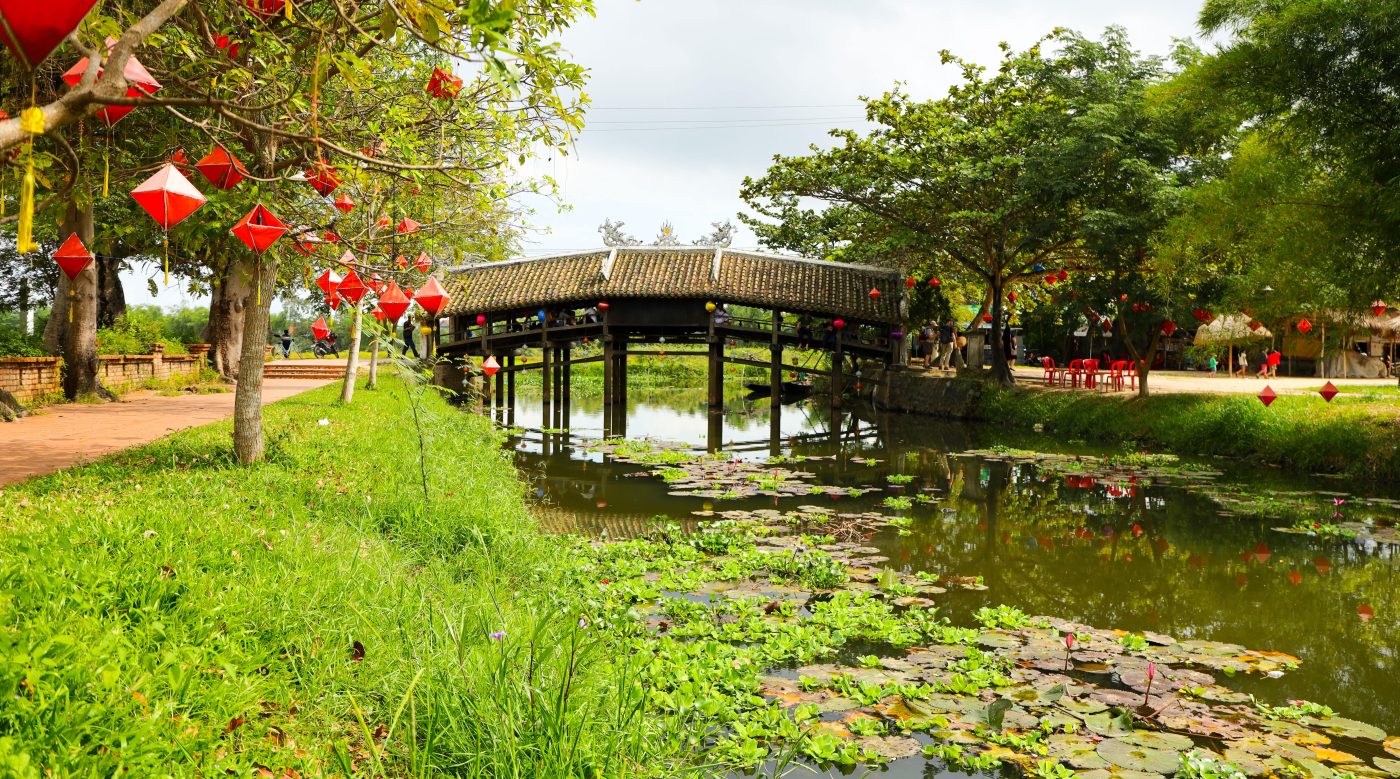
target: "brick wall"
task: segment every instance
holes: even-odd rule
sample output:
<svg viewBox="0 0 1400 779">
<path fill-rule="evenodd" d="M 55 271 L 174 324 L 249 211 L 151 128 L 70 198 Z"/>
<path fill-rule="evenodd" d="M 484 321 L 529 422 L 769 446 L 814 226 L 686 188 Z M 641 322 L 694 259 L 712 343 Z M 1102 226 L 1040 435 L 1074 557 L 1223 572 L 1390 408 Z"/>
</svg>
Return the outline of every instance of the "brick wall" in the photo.
<svg viewBox="0 0 1400 779">
<path fill-rule="evenodd" d="M 168 356 L 158 352 L 151 355 L 112 355 L 99 357 L 99 378 L 106 387 L 117 392 L 128 390 L 150 379 L 164 379 L 174 376 L 193 376 L 198 370 L 202 357 L 191 355 Z M 0 359 L 0 387 L 10 392 L 24 405 L 29 405 L 62 392 L 61 357 L 5 357 Z"/>
</svg>

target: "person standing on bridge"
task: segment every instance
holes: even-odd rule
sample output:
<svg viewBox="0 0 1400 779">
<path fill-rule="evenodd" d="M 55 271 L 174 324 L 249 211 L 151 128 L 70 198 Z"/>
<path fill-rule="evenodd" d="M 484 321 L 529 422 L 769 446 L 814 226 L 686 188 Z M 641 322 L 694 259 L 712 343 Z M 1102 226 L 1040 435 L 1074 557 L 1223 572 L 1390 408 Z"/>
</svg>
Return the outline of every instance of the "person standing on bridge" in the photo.
<svg viewBox="0 0 1400 779">
<path fill-rule="evenodd" d="M 948 371 L 955 346 L 954 342 L 956 331 L 954 322 L 950 317 L 938 331 L 939 355 L 939 366 L 941 370 Z"/>
<path fill-rule="evenodd" d="M 407 316 L 404 320 L 402 333 L 403 337 L 403 347 L 402 354 L 406 355 L 411 351 L 415 358 L 422 359 L 417 348 L 415 339 L 416 335 L 416 327 L 412 316 Z"/>
</svg>

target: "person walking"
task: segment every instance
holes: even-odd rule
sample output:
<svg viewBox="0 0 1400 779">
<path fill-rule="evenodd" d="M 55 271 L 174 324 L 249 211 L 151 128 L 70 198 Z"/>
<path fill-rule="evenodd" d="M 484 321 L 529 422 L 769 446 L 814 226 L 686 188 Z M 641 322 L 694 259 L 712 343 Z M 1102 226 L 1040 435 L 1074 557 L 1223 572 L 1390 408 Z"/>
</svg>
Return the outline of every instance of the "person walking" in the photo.
<svg viewBox="0 0 1400 779">
<path fill-rule="evenodd" d="M 1208 357 L 1208 369 L 1211 376 L 1216 378 L 1218 375 L 1218 361 L 1216 356 L 1213 354 Z"/>
<path fill-rule="evenodd" d="M 930 367 L 938 350 L 936 339 L 937 333 L 932 322 L 928 321 L 921 325 L 917 338 L 917 355 L 922 358 L 922 365 L 926 370 Z"/>
<path fill-rule="evenodd" d="M 1256 378 L 1269 378 L 1269 366 L 1270 352 L 1266 347 L 1261 354 L 1261 359 L 1259 365 L 1259 369 L 1255 375 Z"/>
<path fill-rule="evenodd" d="M 1237 361 L 1237 372 L 1234 374 L 1241 378 L 1245 378 L 1247 373 L 1248 362 L 1245 349 L 1241 349 L 1238 354 Z"/>
<path fill-rule="evenodd" d="M 412 316 L 405 318 L 402 331 L 403 337 L 403 345 L 402 354 L 406 355 L 411 351 L 414 357 L 422 359 L 416 345 L 416 328 Z"/>
<path fill-rule="evenodd" d="M 938 329 L 939 361 L 940 370 L 948 371 L 955 346 L 955 322 L 950 318 Z"/>
<path fill-rule="evenodd" d="M 1015 338 L 1009 325 L 1004 325 L 1002 332 L 1002 339 L 1003 353 L 1009 368 L 1014 371 L 1016 362 L 1015 347 Z"/>
</svg>

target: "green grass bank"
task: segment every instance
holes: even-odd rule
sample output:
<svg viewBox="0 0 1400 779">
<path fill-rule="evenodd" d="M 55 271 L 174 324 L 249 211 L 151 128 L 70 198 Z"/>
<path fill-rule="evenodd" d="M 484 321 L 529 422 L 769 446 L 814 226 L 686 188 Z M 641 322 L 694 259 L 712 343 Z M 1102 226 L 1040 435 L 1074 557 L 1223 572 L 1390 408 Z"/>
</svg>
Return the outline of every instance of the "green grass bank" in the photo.
<svg viewBox="0 0 1400 779">
<path fill-rule="evenodd" d="M 390 379 L 379 391 L 359 391 L 353 406 L 337 403 L 337 385 L 268 406 L 269 461 L 247 469 L 231 463 L 228 422 L 193 429 L 101 461 L 0 491 L 0 775 L 24 779 L 50 775 L 115 776 L 624 776 L 653 760 L 626 660 L 613 660 L 603 634 L 589 629 L 582 586 L 566 578 L 568 545 L 542 539 L 528 514 L 522 485 L 487 421 L 451 409 L 434 395 Z"/>
<path fill-rule="evenodd" d="M 1341 474 L 1353 477 L 1389 481 L 1400 481 L 1400 423 L 1392 399 L 1376 393 L 1343 394 L 1329 404 L 1317 395 L 1284 395 L 1267 408 L 1252 395 L 1164 394 L 1146 397 L 1046 391 L 1024 387 L 1005 389 L 986 385 L 972 403 L 973 417 L 983 421 L 1024 429 L 1042 425 L 1045 432 L 1060 440 L 1125 441 L 1184 455 L 1217 456 L 1316 473 Z"/>
</svg>

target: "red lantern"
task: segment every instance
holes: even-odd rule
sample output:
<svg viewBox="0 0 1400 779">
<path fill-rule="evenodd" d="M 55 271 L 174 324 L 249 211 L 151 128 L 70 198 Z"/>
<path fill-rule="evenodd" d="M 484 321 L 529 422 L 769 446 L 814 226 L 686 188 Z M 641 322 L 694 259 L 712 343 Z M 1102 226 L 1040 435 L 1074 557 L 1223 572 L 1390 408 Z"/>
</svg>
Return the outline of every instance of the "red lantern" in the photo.
<svg viewBox="0 0 1400 779">
<path fill-rule="evenodd" d="M 610 309 L 610 304 L 606 301 L 600 301 L 597 306 L 598 310 L 602 312 L 606 312 Z"/>
<path fill-rule="evenodd" d="M 342 301 L 336 292 L 333 292 L 325 296 L 325 304 L 333 311 L 337 311 Z"/>
<path fill-rule="evenodd" d="M 409 263 L 406 257 L 400 254 L 395 260 L 395 265 L 402 269 L 406 269 Z"/>
<path fill-rule="evenodd" d="M 315 249 L 315 244 L 321 240 L 310 234 L 303 234 L 294 238 L 294 248 L 300 253 L 306 256 L 313 256 Z"/>
<path fill-rule="evenodd" d="M 990 312 L 986 312 L 981 317 L 982 321 L 986 323 L 990 323 L 993 321 L 993 317 Z"/>
<path fill-rule="evenodd" d="M 415 268 L 420 272 L 426 273 L 432 267 L 432 258 L 427 255 L 426 252 L 420 252 L 415 262 Z"/>
<path fill-rule="evenodd" d="M 334 206 L 343 213 L 349 213 L 355 208 L 355 202 L 347 195 L 343 194 L 334 201 Z"/>
<path fill-rule="evenodd" d="M 378 307 L 383 311 L 386 319 L 392 323 L 398 321 L 411 304 L 410 300 L 402 291 L 394 281 L 390 280 L 378 303 Z"/>
<path fill-rule="evenodd" d="M 333 231 L 326 231 L 321 235 L 325 241 L 332 243 L 336 243 L 340 241 L 340 236 Z"/>
<path fill-rule="evenodd" d="M 327 196 L 340 186 L 341 181 L 338 177 L 336 169 L 322 162 L 305 171 L 305 178 L 320 195 Z"/>
<path fill-rule="evenodd" d="M 1371 310 L 1374 316 L 1380 316 L 1384 314 L 1388 308 L 1385 302 L 1381 300 L 1377 300 L 1372 303 Z"/>
<path fill-rule="evenodd" d="M 332 294 L 339 284 L 341 280 L 332 270 L 326 270 L 317 278 L 316 283 L 318 287 L 322 290 L 323 294 L 328 295 Z"/>
<path fill-rule="evenodd" d="M 416 294 L 415 299 L 428 313 L 434 316 L 438 315 L 451 299 L 435 278 L 430 278 Z"/>
<path fill-rule="evenodd" d="M 161 85 L 133 54 L 128 58 L 123 70 L 123 76 L 129 84 L 124 97 L 133 98 L 152 95 L 161 89 Z M 110 127 L 133 110 L 136 106 L 105 106 L 96 114 L 106 126 Z M 89 60 L 85 56 L 61 76 L 70 87 L 78 85 L 87 69 Z M 106 45 L 109 52 L 116 43 L 116 39 L 108 37 Z M 98 77 L 103 73 L 99 66 Z"/>
<path fill-rule="evenodd" d="M 168 163 L 131 192 L 132 196 L 164 230 L 168 230 L 205 204 L 206 199 L 173 164 Z"/>
<path fill-rule="evenodd" d="M 1266 386 L 1262 392 L 1257 396 L 1263 404 L 1268 408 L 1277 398 L 1277 393 L 1268 386 Z"/>
<path fill-rule="evenodd" d="M 1175 322 L 1171 320 L 1166 320 L 1162 325 L 1162 331 L 1167 337 L 1171 337 L 1175 333 L 1178 328 Z"/>
<path fill-rule="evenodd" d="M 906 288 L 912 289 L 917 286 L 917 281 L 912 277 L 910 277 L 905 280 Z"/>
<path fill-rule="evenodd" d="M 352 268 L 335 288 L 337 294 L 353 304 L 357 304 L 369 290 Z"/>
<path fill-rule="evenodd" d="M 243 3 L 252 14 L 265 21 L 274 17 L 283 11 L 286 4 L 286 0 L 243 0 Z"/>
<path fill-rule="evenodd" d="M 1307 334 L 1312 328 L 1312 323 L 1307 318 L 1303 318 L 1296 325 L 1298 331 L 1302 334 Z"/>
<path fill-rule="evenodd" d="M 324 340 L 330 335 L 330 329 L 323 316 L 312 325 L 313 337 L 317 340 Z"/>
<path fill-rule="evenodd" d="M 1106 333 L 1111 331 L 1113 323 L 1111 319 L 1106 318 L 1102 320 L 1101 326 L 1102 330 Z"/>
<path fill-rule="evenodd" d="M 0 0 L 0 38 L 25 68 L 31 70 L 45 60 L 82 21 L 95 4 L 97 0 L 51 0 L 45 3 L 32 0 Z"/>
<path fill-rule="evenodd" d="M 1017 293 L 1013 291 L 1008 292 L 1007 297 L 1008 302 L 1015 303 L 1017 299 Z"/>
<path fill-rule="evenodd" d="M 78 275 L 92 263 L 94 257 L 84 245 L 75 232 L 67 238 L 54 255 L 54 259 L 64 274 L 71 280 L 75 280 Z"/>
<path fill-rule="evenodd" d="M 500 366 L 494 356 L 495 355 L 489 355 L 482 363 L 482 370 L 488 378 L 493 376 L 500 370 Z"/>
<path fill-rule="evenodd" d="M 414 299 L 415 295 L 414 293 L 414 289 L 410 287 L 403 287 L 402 290 L 403 293 L 410 301 Z"/>
<path fill-rule="evenodd" d="M 846 326 L 846 322 L 842 319 L 838 318 L 832 321 L 833 328 L 837 330 L 842 330 Z"/>
<path fill-rule="evenodd" d="M 274 215 L 260 203 L 259 203 L 229 230 L 254 251 L 260 254 L 272 245 L 287 231 L 287 227 Z"/>
<path fill-rule="evenodd" d="M 231 60 L 236 60 L 238 56 L 240 45 L 238 42 L 234 41 L 227 35 L 221 34 L 212 38 L 213 45 L 220 50 L 224 50 L 227 56 Z"/>
<path fill-rule="evenodd" d="M 410 218 L 405 217 L 397 224 L 397 233 L 405 235 L 415 233 L 419 228 L 421 224 Z"/>
<path fill-rule="evenodd" d="M 216 146 L 213 150 L 196 164 L 196 167 L 212 185 L 221 190 L 228 190 L 237 185 L 246 175 L 247 171 L 240 161 L 230 153 L 222 146 Z"/>
<path fill-rule="evenodd" d="M 434 68 L 431 75 L 425 91 L 431 96 L 446 100 L 451 100 L 457 97 L 463 85 L 462 79 L 440 68 Z"/>
<path fill-rule="evenodd" d="M 167 158 L 167 162 L 176 165 L 177 167 L 184 168 L 188 167 L 189 161 L 183 148 L 179 148 Z M 8 118 L 7 114 L 4 118 Z"/>
<path fill-rule="evenodd" d="M 869 293 L 870 298 L 873 300 L 878 300 L 881 294 L 879 288 L 872 288 Z"/>
<path fill-rule="evenodd" d="M 372 309 L 371 314 L 377 321 L 383 321 L 387 316 L 380 306 L 376 304 L 376 306 Z"/>
<path fill-rule="evenodd" d="M 1339 392 L 1335 385 L 1329 380 L 1319 391 L 1319 393 L 1326 402 L 1330 402 Z"/>
<path fill-rule="evenodd" d="M 476 318 L 476 322 L 478 326 L 485 326 L 487 321 L 487 317 L 483 314 L 478 314 Z"/>
<path fill-rule="evenodd" d="M 1199 307 L 1193 310 L 1193 317 L 1199 321 L 1204 323 L 1208 321 L 1211 317 L 1208 311 L 1207 311 Z"/>
<path fill-rule="evenodd" d="M 941 280 L 936 277 L 929 279 L 929 285 L 936 288 L 941 285 Z"/>
<path fill-rule="evenodd" d="M 1061 268 L 1056 275 L 1056 278 L 1060 281 L 1064 281 L 1068 279 L 1069 275 L 1066 269 Z"/>
<path fill-rule="evenodd" d="M 376 223 L 376 227 L 382 228 L 383 227 L 388 227 L 392 225 L 391 220 L 387 217 L 381 217 Z"/>
</svg>

